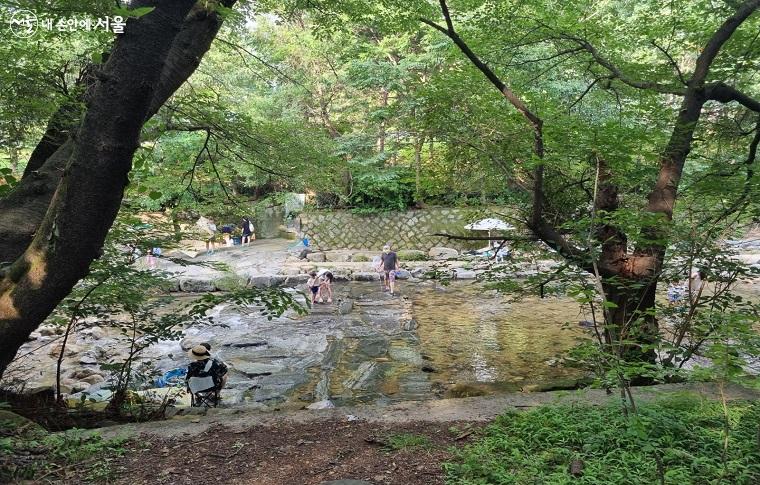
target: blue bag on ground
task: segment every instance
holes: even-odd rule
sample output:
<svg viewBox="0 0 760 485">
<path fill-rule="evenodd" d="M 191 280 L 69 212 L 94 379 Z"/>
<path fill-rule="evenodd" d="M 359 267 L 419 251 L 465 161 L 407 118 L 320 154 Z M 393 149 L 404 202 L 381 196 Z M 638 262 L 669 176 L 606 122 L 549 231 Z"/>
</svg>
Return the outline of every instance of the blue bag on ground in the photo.
<svg viewBox="0 0 760 485">
<path fill-rule="evenodd" d="M 187 372 L 187 368 L 183 367 L 184 368 L 178 368 L 167 371 L 164 375 L 156 379 L 155 386 L 159 388 L 174 386 L 180 383 L 181 380 L 183 379 Z"/>
</svg>

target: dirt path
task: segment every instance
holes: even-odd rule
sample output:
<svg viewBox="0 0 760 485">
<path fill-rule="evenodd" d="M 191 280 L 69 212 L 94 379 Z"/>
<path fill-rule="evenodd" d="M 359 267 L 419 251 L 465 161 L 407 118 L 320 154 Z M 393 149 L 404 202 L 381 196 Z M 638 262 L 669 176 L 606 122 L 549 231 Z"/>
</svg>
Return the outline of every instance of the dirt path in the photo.
<svg viewBox="0 0 760 485">
<path fill-rule="evenodd" d="M 600 404 L 618 399 L 597 389 L 565 392 L 519 393 L 497 396 L 404 403 L 391 406 L 370 406 L 294 412 L 266 413 L 243 409 L 214 409 L 204 415 L 183 414 L 166 421 L 109 427 L 95 431 L 106 437 L 127 437 L 127 452 L 112 465 L 119 484 L 188 484 L 207 483 L 241 485 L 315 485 L 338 479 L 365 480 L 374 484 L 424 485 L 444 483 L 443 463 L 451 459 L 456 450 L 476 437 L 480 429 L 496 416 L 509 409 L 523 410 L 546 404 L 578 402 Z M 671 384 L 633 389 L 638 401 L 687 392 L 711 399 L 719 398 L 718 387 L 712 384 Z M 724 391 L 729 399 L 760 399 L 760 392 L 729 385 Z"/>
<path fill-rule="evenodd" d="M 329 480 L 344 479 L 366 480 L 374 484 L 443 484 L 441 464 L 451 458 L 451 446 L 463 446 L 477 431 L 467 423 L 411 423 L 391 425 L 358 421 L 353 422 L 328 420 L 303 424 L 284 423 L 277 427 L 255 426 L 245 430 L 235 430 L 223 427 L 213 427 L 203 433 L 180 437 L 133 441 L 128 444 L 130 451 L 114 464 L 118 484 L 131 485 L 167 483 L 176 484 L 195 484 L 199 483 L 269 485 L 317 485 Z"/>
</svg>

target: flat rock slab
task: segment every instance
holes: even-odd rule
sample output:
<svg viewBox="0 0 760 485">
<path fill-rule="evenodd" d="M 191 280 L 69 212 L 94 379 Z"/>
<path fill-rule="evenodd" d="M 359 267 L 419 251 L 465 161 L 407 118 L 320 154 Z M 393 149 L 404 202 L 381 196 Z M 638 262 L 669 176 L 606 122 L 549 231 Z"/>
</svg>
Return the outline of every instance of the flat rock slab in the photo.
<svg viewBox="0 0 760 485">
<path fill-rule="evenodd" d="M 91 430 L 87 433 L 98 433 L 105 438 L 136 436 L 142 433 L 164 437 L 180 436 L 184 433 L 198 434 L 220 423 L 232 430 L 246 430 L 255 425 L 276 426 L 284 422 L 301 423 L 332 419 L 344 420 L 348 414 L 370 422 L 394 423 L 421 422 L 489 421 L 508 410 L 524 410 L 547 404 L 565 404 L 574 403 L 603 404 L 615 402 L 619 399 L 615 394 L 609 395 L 602 389 L 586 389 L 572 392 L 562 391 L 527 393 L 508 393 L 499 395 L 453 399 L 401 402 L 390 405 L 370 405 L 302 411 L 263 412 L 250 405 L 233 409 L 211 409 L 197 422 L 174 418 L 170 420 L 127 424 Z M 636 387 L 632 389 L 633 396 L 641 402 L 675 393 L 692 392 L 705 399 L 718 400 L 721 396 L 717 385 L 712 383 L 690 383 L 686 384 L 665 384 L 646 387 Z M 760 392 L 735 385 L 725 387 L 725 396 L 730 400 L 754 400 L 760 398 Z"/>
</svg>

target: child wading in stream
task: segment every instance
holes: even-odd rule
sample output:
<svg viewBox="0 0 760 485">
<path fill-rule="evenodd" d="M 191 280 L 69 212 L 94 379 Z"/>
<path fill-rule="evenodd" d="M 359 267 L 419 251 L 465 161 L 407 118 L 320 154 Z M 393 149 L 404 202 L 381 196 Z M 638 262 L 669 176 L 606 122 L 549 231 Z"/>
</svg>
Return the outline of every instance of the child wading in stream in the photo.
<svg viewBox="0 0 760 485">
<path fill-rule="evenodd" d="M 327 298 L 327 303 L 332 303 L 332 289 L 331 285 L 334 279 L 333 274 L 329 271 L 324 271 L 320 273 L 319 282 L 319 296 L 318 300 L 321 304 L 325 295 Z"/>
<path fill-rule="evenodd" d="M 311 305 L 315 304 L 318 293 L 320 289 L 319 278 L 318 280 L 316 272 L 313 271 L 309 273 L 310 278 L 308 279 L 306 283 L 310 293 L 311 297 Z"/>
</svg>

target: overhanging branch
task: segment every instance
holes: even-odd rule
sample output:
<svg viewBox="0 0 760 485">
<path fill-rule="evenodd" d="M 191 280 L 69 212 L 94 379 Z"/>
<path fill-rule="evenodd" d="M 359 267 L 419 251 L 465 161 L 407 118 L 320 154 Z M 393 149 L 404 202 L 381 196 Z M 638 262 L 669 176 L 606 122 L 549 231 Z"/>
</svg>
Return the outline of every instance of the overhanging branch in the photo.
<svg viewBox="0 0 760 485">
<path fill-rule="evenodd" d="M 707 86 L 706 91 L 706 95 L 707 99 L 718 101 L 724 103 L 736 102 L 751 110 L 752 111 L 760 113 L 760 101 L 759 101 L 729 85 L 723 82 L 717 82 Z"/>
</svg>

